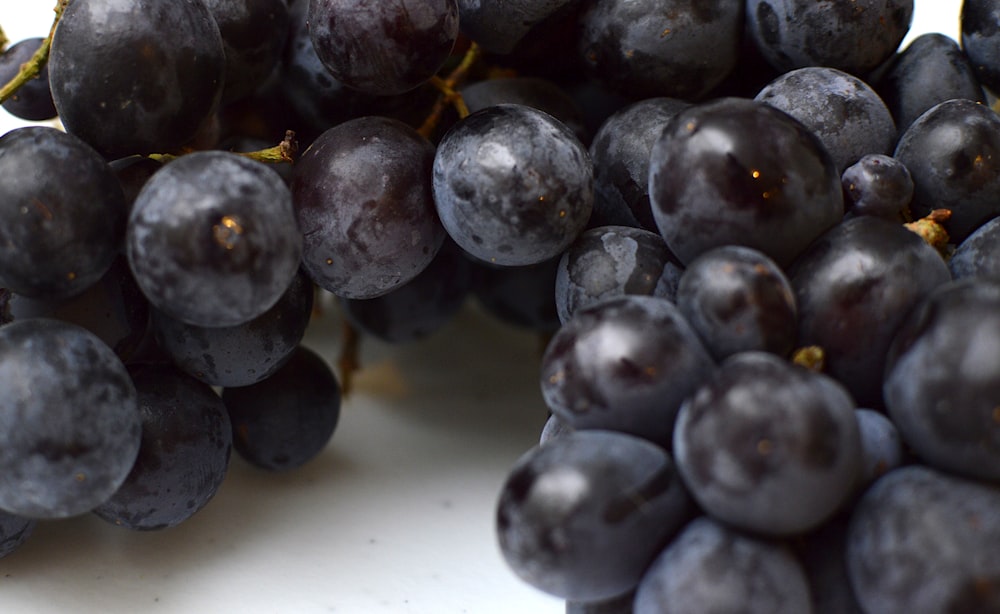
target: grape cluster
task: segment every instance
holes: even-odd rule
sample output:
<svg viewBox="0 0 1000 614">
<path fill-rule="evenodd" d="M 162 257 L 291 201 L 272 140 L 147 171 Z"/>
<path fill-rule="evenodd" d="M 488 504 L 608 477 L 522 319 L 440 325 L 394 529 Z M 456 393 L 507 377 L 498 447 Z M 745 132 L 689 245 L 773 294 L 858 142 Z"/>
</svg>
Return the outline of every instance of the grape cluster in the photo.
<svg viewBox="0 0 1000 614">
<path fill-rule="evenodd" d="M 0 57 L 0 79 L 27 82 L 0 95 L 6 110 L 27 119 L 58 117 L 65 129 L 23 127 L 0 137 L 0 505 L 0 557 L 17 550 L 37 521 L 90 513 L 124 528 L 158 531 L 186 521 L 211 501 L 227 473 L 232 450 L 263 471 L 291 471 L 315 458 L 334 435 L 359 335 L 399 344 L 433 334 L 472 298 L 490 315 L 545 336 L 538 386 L 551 414 L 538 443 L 514 464 L 498 495 L 495 528 L 501 552 L 516 576 L 566 601 L 567 612 L 999 612 L 1000 596 L 1000 117 L 985 103 L 1000 84 L 1000 1 L 965 0 L 961 42 L 928 34 L 899 50 L 913 13 L 913 0 L 711 0 L 408 0 L 362 4 L 333 0 L 74 0 L 58 2 L 52 35 L 14 45 Z M 309 324 L 327 293 L 347 326 L 340 374 L 302 342 Z"/>
</svg>

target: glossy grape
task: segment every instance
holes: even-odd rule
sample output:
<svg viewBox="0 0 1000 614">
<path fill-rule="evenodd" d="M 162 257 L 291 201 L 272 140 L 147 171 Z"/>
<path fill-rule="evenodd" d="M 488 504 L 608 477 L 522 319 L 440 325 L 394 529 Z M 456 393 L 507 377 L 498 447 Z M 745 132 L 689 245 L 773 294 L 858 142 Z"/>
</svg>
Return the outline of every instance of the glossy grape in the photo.
<svg viewBox="0 0 1000 614">
<path fill-rule="evenodd" d="M 914 188 L 913 180 L 907 168 L 898 159 L 880 154 L 867 154 L 843 171 L 841 178 L 848 215 L 871 215 L 899 223 L 909 219 L 909 205 L 912 199 Z"/>
<path fill-rule="evenodd" d="M 37 78 L 29 81 L 18 89 L 2 106 L 9 113 L 21 119 L 36 121 L 51 119 L 57 115 L 48 81 L 48 68 L 46 64 L 41 70 Z M 42 43 L 43 38 L 30 38 L 18 42 L 7 49 L 0 56 L 0 85 L 9 82 L 18 72 L 23 64 L 29 61 Z"/>
</svg>

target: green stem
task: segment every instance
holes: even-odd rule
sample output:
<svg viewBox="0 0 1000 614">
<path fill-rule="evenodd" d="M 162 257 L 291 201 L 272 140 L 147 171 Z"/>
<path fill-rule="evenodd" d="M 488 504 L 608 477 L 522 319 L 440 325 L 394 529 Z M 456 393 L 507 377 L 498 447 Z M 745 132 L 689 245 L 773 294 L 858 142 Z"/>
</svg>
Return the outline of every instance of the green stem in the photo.
<svg viewBox="0 0 1000 614">
<path fill-rule="evenodd" d="M 46 65 L 48 61 L 52 38 L 57 25 L 70 1 L 71 0 L 58 0 L 54 10 L 55 16 L 48 35 L 43 41 L 41 45 L 26 63 L 22 65 L 17 75 L 0 89 L 0 103 L 4 102 L 13 96 L 19 88 L 32 79 L 37 77 Z"/>
</svg>

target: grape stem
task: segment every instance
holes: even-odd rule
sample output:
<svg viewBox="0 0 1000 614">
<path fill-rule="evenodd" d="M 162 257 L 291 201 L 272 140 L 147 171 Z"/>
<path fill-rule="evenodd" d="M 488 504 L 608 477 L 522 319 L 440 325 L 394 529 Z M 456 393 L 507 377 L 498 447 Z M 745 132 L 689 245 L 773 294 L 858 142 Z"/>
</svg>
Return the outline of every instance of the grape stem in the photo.
<svg viewBox="0 0 1000 614">
<path fill-rule="evenodd" d="M 0 27 L 0 53 L 6 50 L 10 40 L 6 34 L 2 27 Z"/>
<path fill-rule="evenodd" d="M 428 116 L 417 131 L 426 138 L 430 138 L 439 123 L 444 112 L 449 106 L 453 107 L 461 118 L 468 116 L 469 111 L 460 92 L 456 88 L 463 81 L 474 64 L 480 56 L 481 50 L 477 43 L 472 42 L 458 66 L 445 78 L 434 76 L 428 82 L 441 92 Z"/>
<path fill-rule="evenodd" d="M 42 43 L 29 60 L 22 65 L 18 73 L 0 89 L 0 103 L 5 102 L 15 94 L 17 90 L 32 79 L 37 77 L 46 65 L 48 61 L 52 38 L 56 28 L 70 0 L 59 0 L 54 8 L 55 16 L 50 31 Z M 4 44 L 6 43 L 6 36 L 3 36 Z"/>
<path fill-rule="evenodd" d="M 291 130 L 287 130 L 284 138 L 278 145 L 253 152 L 235 152 L 239 155 L 264 163 L 293 163 L 298 150 L 298 143 L 295 137 L 295 132 Z M 155 153 L 157 154 L 147 154 L 146 157 L 155 160 L 159 162 L 166 163 L 176 159 L 179 155 L 171 154 Z"/>
</svg>

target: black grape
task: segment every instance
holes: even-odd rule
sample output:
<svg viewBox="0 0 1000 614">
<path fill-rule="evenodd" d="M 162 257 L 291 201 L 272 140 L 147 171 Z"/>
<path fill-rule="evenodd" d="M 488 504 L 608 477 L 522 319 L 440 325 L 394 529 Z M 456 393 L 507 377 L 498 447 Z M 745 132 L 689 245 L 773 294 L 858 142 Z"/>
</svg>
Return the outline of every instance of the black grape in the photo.
<svg viewBox="0 0 1000 614">
<path fill-rule="evenodd" d="M 665 268 L 674 258 L 660 236 L 654 232 L 626 226 L 602 226 L 585 231 L 561 256 L 555 285 L 555 299 L 560 321 L 566 323 L 577 310 L 604 299 L 628 294 L 659 296 L 672 299 L 671 288 L 662 279 Z"/>
<path fill-rule="evenodd" d="M 742 351 L 761 350 L 787 357 L 792 352 L 797 336 L 797 313 L 796 300 L 790 283 L 782 270 L 769 258 L 759 251 L 739 246 L 725 246 L 708 250 L 690 263 L 680 278 L 675 299 L 678 309 L 695 330 L 714 359 L 719 360 Z"/>
<path fill-rule="evenodd" d="M 880 71 L 872 83 L 893 115 L 899 133 L 904 132 L 914 120 L 933 106 L 950 99 L 962 98 L 978 102 L 986 102 L 986 97 L 974 71 L 974 66 L 955 40 L 941 33 L 926 33 L 915 38 Z"/>
<path fill-rule="evenodd" d="M 33 533 L 37 525 L 37 521 L 33 519 L 25 518 L 4 511 L 0 511 L 0 559 L 8 556 L 20 548 L 23 544 Z"/>
<path fill-rule="evenodd" d="M 555 299 L 555 286 L 560 260 L 558 256 L 537 264 L 522 266 L 494 266 L 472 259 L 473 269 L 473 279 L 472 292 L 478 302 L 488 313 L 507 324 L 543 333 L 552 333 L 561 325 Z"/>
<path fill-rule="evenodd" d="M 957 245 L 948 262 L 949 268 L 955 279 L 974 277 L 1000 278 L 1000 217 L 993 219 L 981 226 L 964 240 Z"/>
<path fill-rule="evenodd" d="M 862 490 L 884 474 L 902 465 L 905 459 L 902 439 L 898 429 L 893 421 L 883 413 L 871 409 L 859 408 L 855 413 L 858 423 L 862 446 L 862 466 L 860 475 L 859 488 Z"/>
<path fill-rule="evenodd" d="M 863 77 L 891 57 L 910 28 L 915 0 L 860 0 L 825 2 L 810 0 L 748 0 L 746 4 L 746 16 L 749 34 L 762 54 L 772 66 L 781 71 L 808 66 L 827 66 Z"/>
<path fill-rule="evenodd" d="M 635 587 L 646 567 L 690 514 L 690 502 L 668 454 L 661 448 L 636 437 L 609 431 L 586 431 L 569 434 L 527 451 L 515 464 L 501 489 L 496 515 L 496 525 L 501 553 L 510 567 L 522 579 L 538 589 L 573 601 L 593 601 L 615 597 Z"/>
<path fill-rule="evenodd" d="M 103 276 L 120 250 L 126 224 L 126 205 L 121 187 L 104 159 L 79 138 L 49 127 L 27 127 L 13 130 L 0 137 L 0 280 L 5 287 L 25 296 L 50 299 L 62 299 L 81 292 Z"/>
<path fill-rule="evenodd" d="M 329 365 L 312 351 L 300 345 L 292 354 L 286 363 L 268 378 L 249 386 L 225 388 L 222 397 L 231 419 L 234 448 L 241 457 L 257 467 L 273 471 L 284 471 L 299 467 L 316 457 L 330 441 L 339 420 L 341 403 L 341 388 Z"/>
<path fill-rule="evenodd" d="M 949 209 L 952 216 L 943 224 L 953 243 L 959 243 L 978 227 L 1000 214 L 1000 155 L 1000 118 L 988 106 L 964 99 L 952 99 L 936 105 L 917 118 L 900 137 L 894 156 L 908 168 L 914 182 L 914 196 L 911 209 L 914 218 L 922 218 L 934 209 Z"/>
<path fill-rule="evenodd" d="M 974 69 L 980 82 L 994 90 L 1000 89 L 1000 52 L 997 47 L 1000 42 L 1000 14 L 995 0 L 963 0 L 961 7 L 960 22 L 960 36 L 962 48 Z"/>
<path fill-rule="evenodd" d="M 106 156 L 120 157 L 125 155 L 168 152 L 188 142 L 217 107 L 222 92 L 225 69 L 225 52 L 218 26 L 204 2 L 180 2 L 173 0 L 87 0 L 70 3 L 63 15 L 53 38 L 48 66 L 53 99 L 60 118 L 67 131 L 81 138 Z"/>
<path fill-rule="evenodd" d="M 855 415 L 855 404 L 849 393 L 832 378 L 800 367 L 768 352 L 746 352 L 729 357 L 680 409 L 674 430 L 673 448 L 679 471 L 694 498 L 709 515 L 734 527 L 766 535 L 792 535 L 818 527 L 838 509 L 852 492 L 860 469 L 861 442 Z"/>
<path fill-rule="evenodd" d="M 209 386 L 167 365 L 145 365 L 132 368 L 131 374 L 138 396 L 138 404 L 142 419 L 141 445 L 134 465 L 123 483 L 109 499 L 94 509 L 95 515 L 118 526 L 135 530 L 158 530 L 178 525 L 197 513 L 215 496 L 227 472 L 232 444 L 232 434 L 228 415 L 221 399 Z"/>
<path fill-rule="evenodd" d="M 345 315 L 356 328 L 385 342 L 392 343 L 402 343 L 417 340 L 432 334 L 449 322 L 458 312 L 471 290 L 473 282 L 473 265 L 450 240 L 446 240 L 432 262 L 415 278 L 384 295 L 369 299 L 340 299 L 340 304 Z"/>
<path fill-rule="evenodd" d="M 690 100 L 702 99 L 736 67 L 743 24 L 744 3 L 740 0 L 716 0 L 710 3 L 699 0 L 603 0 L 586 3 L 587 8 L 581 16 L 578 49 L 588 67 L 595 76 L 615 90 L 636 98 L 666 96 Z"/>
<path fill-rule="evenodd" d="M 543 356 L 540 377 L 543 396 L 551 411 L 568 425 L 578 429 L 609 429 L 633 434 L 669 447 L 675 416 L 681 404 L 713 371 L 714 363 L 694 331 L 673 304 L 664 298 L 635 295 L 627 295 L 606 299 L 579 310 L 554 335 Z"/>
<path fill-rule="evenodd" d="M 285 0 L 203 0 L 218 25 L 225 50 L 225 72 L 222 99 L 223 104 L 246 97 L 251 94 L 267 79 L 277 66 L 281 58 L 289 26 L 289 11 Z"/>
<path fill-rule="evenodd" d="M 818 137 L 833 158 L 837 168 L 841 172 L 867 154 L 891 154 L 896 143 L 897 133 L 893 118 L 888 108 L 872 87 L 857 77 L 829 67 L 805 67 L 785 73 L 768 84 L 756 95 L 755 100 L 766 103 L 787 113 L 801 122 Z"/>
<path fill-rule="evenodd" d="M 81 327 L 53 319 L 37 318 L 18 321 L 0 328 L 0 389 L 5 390 L 0 403 L 0 509 L 29 518 L 62 518 L 82 514 L 107 500 L 127 477 L 140 447 L 141 421 L 137 405 L 137 393 L 122 362 L 101 340 Z"/>
<path fill-rule="evenodd" d="M 799 308 L 798 344 L 817 345 L 824 350 L 825 371 L 847 387 L 857 402 L 864 406 L 882 408 L 882 385 L 888 348 L 898 328 L 911 309 L 936 287 L 950 280 L 948 268 L 940 254 L 920 237 L 900 224 L 869 216 L 863 216 L 844 221 L 818 239 L 793 265 L 789 274 Z"/>
<path fill-rule="evenodd" d="M 796 119 L 764 103 L 738 98 L 725 98 L 687 108 L 673 117 L 653 146 L 650 156 L 649 194 L 655 221 L 669 248 L 685 264 L 712 247 L 733 244 L 756 248 L 784 267 L 815 238 L 840 221 L 844 214 L 839 172 L 820 140 Z"/>
<path fill-rule="evenodd" d="M 300 157 L 293 172 L 292 190 L 298 224 L 304 236 L 303 266 L 316 284 L 338 296 L 357 299 L 373 298 L 384 294 L 414 278 L 431 262 L 445 238 L 445 231 L 438 218 L 431 190 L 431 172 L 435 147 L 413 129 L 400 121 L 382 117 L 368 116 L 342 123 L 324 132 Z"/>
<path fill-rule="evenodd" d="M 183 371 L 201 381 L 214 386 L 243 386 L 255 383 L 273 374 L 291 355 L 303 338 L 312 314 L 314 295 L 313 283 L 300 271 L 277 302 L 262 314 L 245 322 L 230 326 L 207 327 L 186 323 L 171 317 L 159 310 L 153 310 L 151 324 L 158 345 L 175 365 Z"/>
<path fill-rule="evenodd" d="M 523 105 L 498 104 L 474 113 L 459 121 L 443 138 L 434 157 L 433 172 L 434 201 L 444 227 L 455 242 L 471 255 L 486 262 L 506 266 L 535 264 L 558 256 L 582 231 L 590 216 L 593 202 L 593 167 L 587 150 L 566 126 L 546 113 Z"/>
<path fill-rule="evenodd" d="M 57 115 L 48 81 L 48 68 L 47 63 L 35 78 L 22 85 L 2 106 L 9 113 L 19 118 L 31 121 L 38 121 L 52 119 Z M 42 43 L 43 38 L 30 38 L 18 42 L 0 54 L 0 84 L 6 84 L 14 78 L 23 64 L 29 61 Z"/>
<path fill-rule="evenodd" d="M 880 154 L 867 154 L 843 171 L 841 179 L 848 216 L 870 215 L 899 223 L 906 221 L 910 216 L 909 205 L 912 199 L 914 188 L 913 180 L 906 166 L 896 158 Z"/>
<path fill-rule="evenodd" d="M 137 282 L 154 307 L 177 319 L 200 326 L 232 326 L 253 319 L 274 305 L 285 291 L 298 269 L 303 240 L 297 225 L 288 188 L 273 170 L 240 155 L 218 151 L 207 151 L 185 155 L 167 165 L 151 177 L 137 197 L 128 222 L 125 251 Z"/>
<path fill-rule="evenodd" d="M 564 13 L 568 8 L 575 4 L 575 0 L 517 0 L 509 1 L 487 0 L 458 0 L 461 30 L 463 34 L 477 42 L 486 50 L 501 54 L 507 54 L 513 51 L 520 41 L 536 26 L 545 21 L 550 17 Z"/>
<path fill-rule="evenodd" d="M 470 83 L 461 88 L 461 94 L 470 112 L 475 112 L 497 104 L 509 103 L 526 105 L 550 114 L 570 128 L 580 141 L 586 143 L 590 141 L 590 134 L 584 123 L 583 114 L 576 102 L 563 88 L 553 81 L 537 77 L 512 77 L 508 78 L 492 78 Z"/>
<path fill-rule="evenodd" d="M 338 81 L 350 87 L 370 94 L 385 95 L 398 94 L 414 89 L 434 75 L 447 59 L 457 38 L 459 29 L 459 12 L 457 0 L 405 0 L 359 4 L 351 0 L 309 0 L 308 19 L 310 36 L 318 57 Z"/>
<path fill-rule="evenodd" d="M 728 612 L 739 612 L 743 614 L 802 614 L 811 611 L 809 585 L 802 567 L 790 550 L 780 544 L 744 534 L 706 517 L 701 517 L 692 521 L 676 536 L 645 573 L 636 593 L 634 614 L 722 614 Z"/>
<path fill-rule="evenodd" d="M 995 486 L 962 479 L 919 465 L 914 465 L 891 471 L 867 491 L 852 512 L 847 538 L 847 563 L 851 584 L 865 613 L 904 612 L 911 614 L 970 613 L 992 613 L 1000 611 L 1000 503 L 1000 490 Z"/>
<path fill-rule="evenodd" d="M 617 111 L 602 123 L 589 148 L 594 166 L 594 183 L 595 201 L 590 225 L 625 225 L 638 226 L 654 232 L 658 231 L 649 202 L 649 174 L 650 152 L 659 135 L 671 118 L 691 104 L 674 98 L 657 97 L 635 102 Z"/>
<path fill-rule="evenodd" d="M 952 472 L 977 478 L 1000 481 L 1000 320 L 1000 281 L 981 278 L 970 278 L 952 282 L 938 288 L 908 316 L 893 340 L 886 362 L 885 399 L 888 412 L 907 445 L 928 464 Z"/>
</svg>

